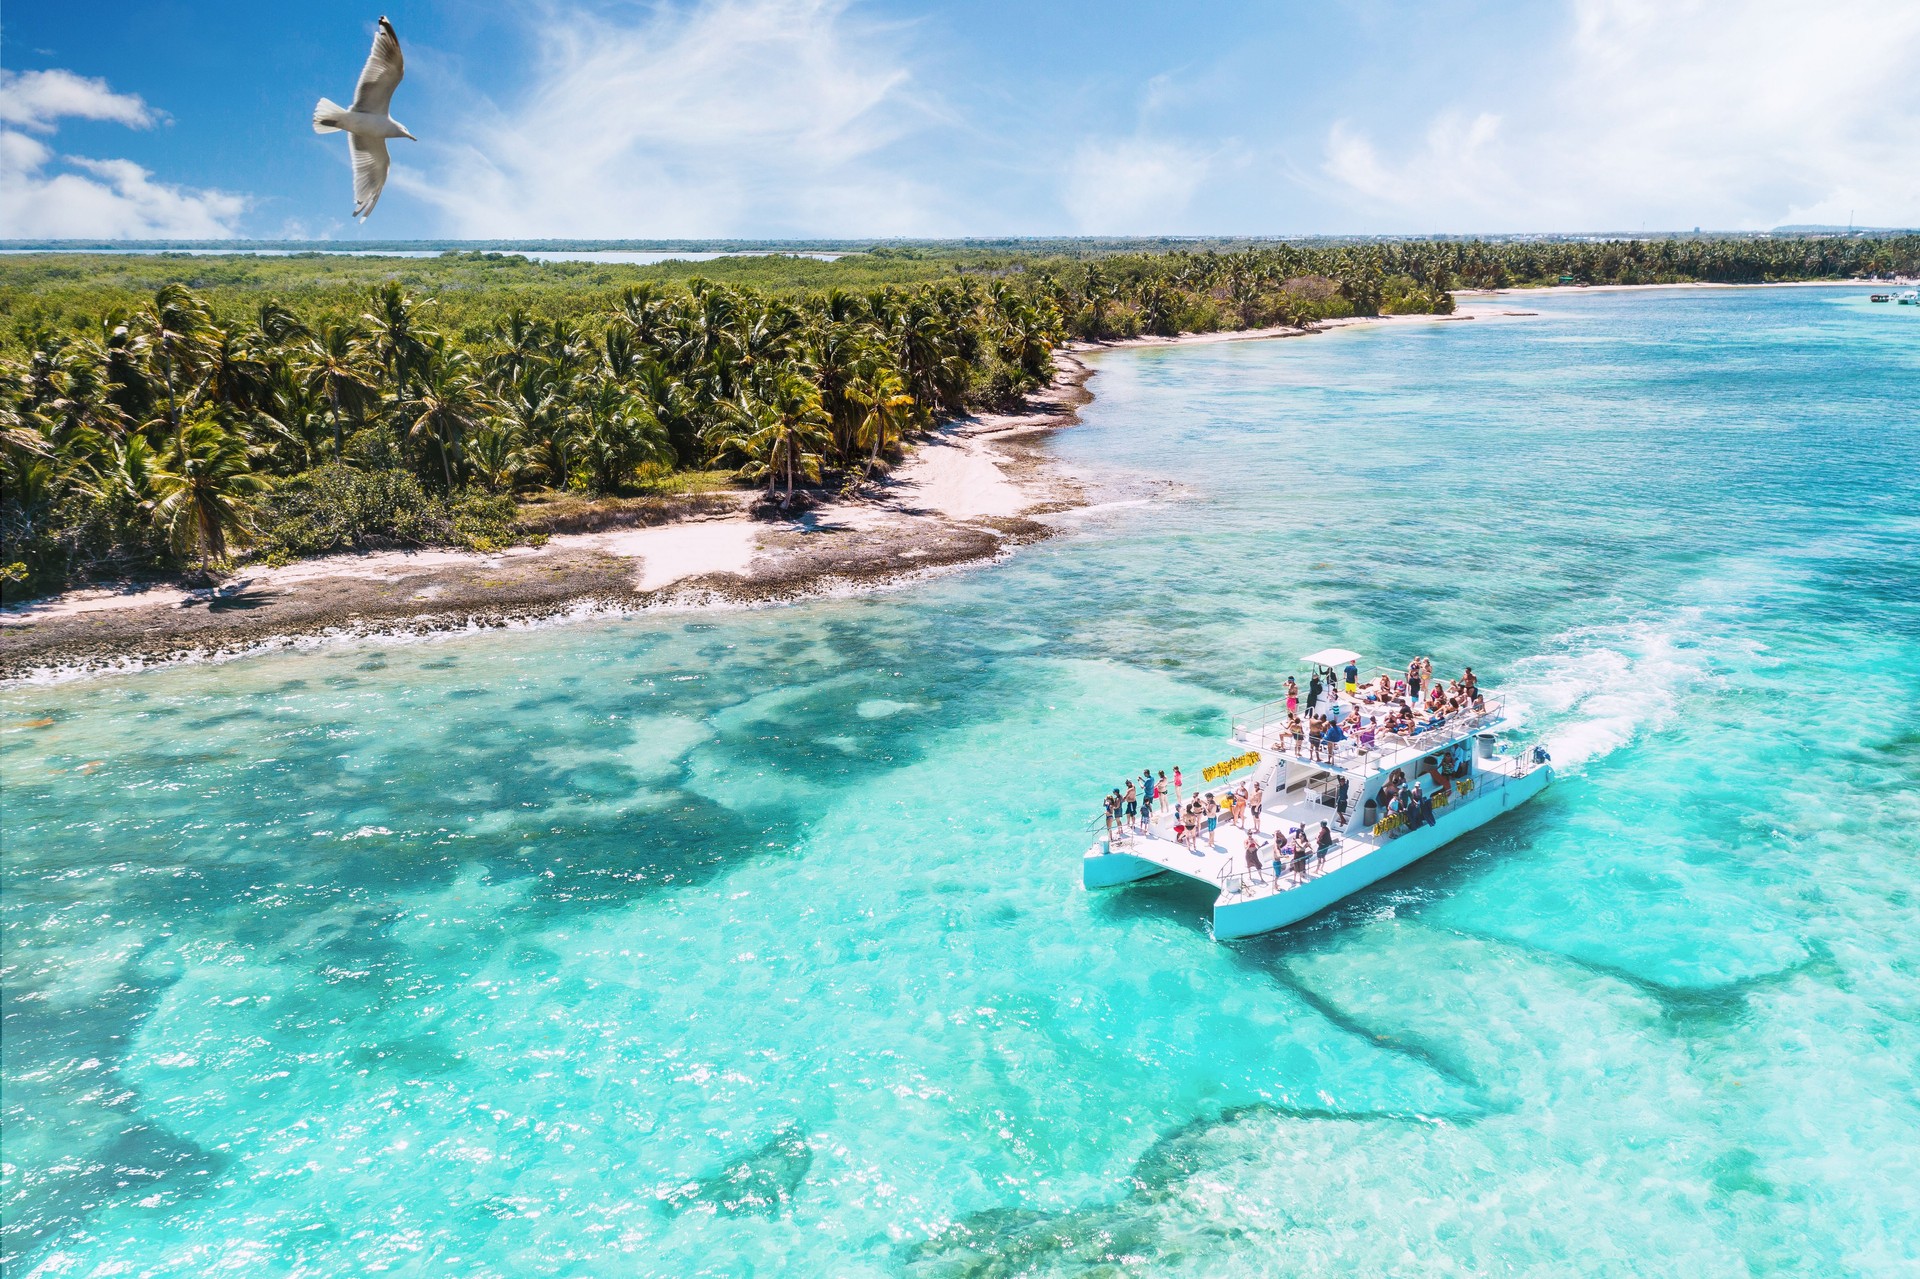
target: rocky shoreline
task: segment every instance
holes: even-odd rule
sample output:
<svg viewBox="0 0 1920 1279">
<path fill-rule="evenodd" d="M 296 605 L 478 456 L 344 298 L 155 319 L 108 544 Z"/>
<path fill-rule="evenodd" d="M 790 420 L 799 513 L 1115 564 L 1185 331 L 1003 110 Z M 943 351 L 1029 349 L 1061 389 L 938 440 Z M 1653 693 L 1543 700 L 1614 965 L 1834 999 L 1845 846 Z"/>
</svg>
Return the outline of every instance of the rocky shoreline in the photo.
<svg viewBox="0 0 1920 1279">
<path fill-rule="evenodd" d="M 213 591 L 154 584 L 75 592 L 0 610 L 0 682 L 45 681 L 190 660 L 212 660 L 305 644 L 512 627 L 568 616 L 617 615 L 658 609 L 768 605 L 881 588 L 996 557 L 1050 535 L 1044 516 L 1080 505 L 1079 490 L 1050 466 L 1040 441 L 1046 432 L 1076 421 L 1091 368 L 1070 353 L 1061 353 L 1055 381 L 1016 413 L 974 416 L 950 423 L 918 443 L 888 477 L 787 521 L 752 520 L 749 493 L 709 495 L 685 503 L 681 519 L 663 524 L 656 512 L 591 532 L 554 535 L 541 546 L 516 547 L 497 554 L 432 550 L 337 555 L 238 575 Z"/>
</svg>

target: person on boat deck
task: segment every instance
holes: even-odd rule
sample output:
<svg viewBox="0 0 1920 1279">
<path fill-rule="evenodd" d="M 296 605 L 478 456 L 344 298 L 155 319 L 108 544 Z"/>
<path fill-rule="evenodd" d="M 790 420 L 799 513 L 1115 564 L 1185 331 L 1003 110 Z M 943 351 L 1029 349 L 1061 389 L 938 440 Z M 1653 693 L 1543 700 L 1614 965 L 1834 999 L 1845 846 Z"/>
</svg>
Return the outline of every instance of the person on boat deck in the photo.
<svg viewBox="0 0 1920 1279">
<path fill-rule="evenodd" d="M 1305 880 L 1308 848 L 1303 834 L 1297 830 L 1295 837 L 1285 842 L 1289 863 L 1289 873 Z M 1276 832 L 1276 866 L 1279 860 L 1278 843 L 1282 837 Z"/>
<path fill-rule="evenodd" d="M 1317 859 L 1324 860 L 1334 845 L 1334 837 L 1331 831 L 1329 824 L 1323 821 L 1320 826 L 1315 839 L 1315 850 Z"/>
<path fill-rule="evenodd" d="M 1477 679 L 1471 667 L 1466 666 L 1459 682 L 1469 697 L 1477 691 Z"/>
<path fill-rule="evenodd" d="M 1406 671 L 1405 679 L 1409 695 L 1418 698 L 1421 684 L 1421 658 L 1415 657 L 1409 664 Z"/>
<path fill-rule="evenodd" d="M 1258 877 L 1263 868 L 1259 854 L 1259 840 L 1254 834 L 1250 833 L 1246 836 L 1245 849 L 1245 868 L 1250 877 Z"/>
<path fill-rule="evenodd" d="M 1326 750 L 1328 762 L 1331 761 L 1339 743 L 1347 739 L 1338 718 L 1330 719 L 1322 735 L 1322 740 Z"/>
<path fill-rule="evenodd" d="M 1143 769 L 1140 788 L 1141 803 L 1140 816 L 1143 828 L 1149 824 L 1156 794 L 1151 769 Z"/>
<path fill-rule="evenodd" d="M 1137 816 L 1138 806 L 1138 799 L 1134 783 L 1130 779 L 1126 784 L 1123 801 L 1123 814 L 1125 822 L 1129 825 L 1133 824 Z"/>
<path fill-rule="evenodd" d="M 1345 666 L 1343 671 L 1345 691 L 1350 695 L 1357 692 L 1358 676 L 1358 669 L 1356 663 L 1350 660 Z"/>
<path fill-rule="evenodd" d="M 1349 779 L 1343 774 L 1338 778 L 1336 790 L 1335 808 L 1338 819 L 1345 823 L 1348 808 L 1349 790 Z"/>
<path fill-rule="evenodd" d="M 1366 720 L 1359 728 L 1356 734 L 1356 740 L 1359 748 L 1362 752 L 1371 751 L 1374 747 L 1377 735 L 1377 725 L 1374 717 L 1368 716 Z"/>
<path fill-rule="evenodd" d="M 1285 704 L 1289 717 L 1297 712 L 1299 705 L 1299 689 L 1294 677 L 1290 676 L 1286 679 Z"/>
<path fill-rule="evenodd" d="M 1112 839 L 1114 825 L 1119 816 L 1121 800 L 1120 793 L 1116 788 L 1105 800 L 1105 815 L 1108 841 Z"/>
<path fill-rule="evenodd" d="M 1317 672 L 1311 677 L 1308 688 L 1306 707 L 1309 716 L 1313 715 L 1317 708 L 1322 688 L 1320 677 Z"/>
</svg>

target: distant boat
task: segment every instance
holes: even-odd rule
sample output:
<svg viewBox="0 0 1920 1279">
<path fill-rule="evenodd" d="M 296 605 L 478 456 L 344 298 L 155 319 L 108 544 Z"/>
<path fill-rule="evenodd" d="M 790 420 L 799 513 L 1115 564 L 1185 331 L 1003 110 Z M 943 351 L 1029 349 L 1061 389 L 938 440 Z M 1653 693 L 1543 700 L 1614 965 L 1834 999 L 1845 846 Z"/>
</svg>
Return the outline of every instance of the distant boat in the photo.
<svg viewBox="0 0 1920 1279">
<path fill-rule="evenodd" d="M 1891 294 L 1880 293 L 1882 294 L 1874 294 L 1870 296 L 1870 301 L 1874 303 L 1885 303 L 1891 300 Z"/>
<path fill-rule="evenodd" d="M 1920 305 L 1920 291 L 1910 290 L 1899 295 L 1896 300 L 1899 305 Z"/>
</svg>

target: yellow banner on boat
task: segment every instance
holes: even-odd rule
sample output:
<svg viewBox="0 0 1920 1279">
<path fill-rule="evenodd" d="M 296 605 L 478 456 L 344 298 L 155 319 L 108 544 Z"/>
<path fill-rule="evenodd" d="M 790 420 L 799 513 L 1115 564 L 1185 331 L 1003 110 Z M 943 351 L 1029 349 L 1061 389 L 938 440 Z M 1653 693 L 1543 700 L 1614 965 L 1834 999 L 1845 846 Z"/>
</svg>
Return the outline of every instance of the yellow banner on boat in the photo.
<svg viewBox="0 0 1920 1279">
<path fill-rule="evenodd" d="M 1210 766 L 1203 770 L 1203 779 L 1210 783 L 1218 780 L 1237 770 L 1257 764 L 1261 758 L 1257 750 Z"/>
</svg>

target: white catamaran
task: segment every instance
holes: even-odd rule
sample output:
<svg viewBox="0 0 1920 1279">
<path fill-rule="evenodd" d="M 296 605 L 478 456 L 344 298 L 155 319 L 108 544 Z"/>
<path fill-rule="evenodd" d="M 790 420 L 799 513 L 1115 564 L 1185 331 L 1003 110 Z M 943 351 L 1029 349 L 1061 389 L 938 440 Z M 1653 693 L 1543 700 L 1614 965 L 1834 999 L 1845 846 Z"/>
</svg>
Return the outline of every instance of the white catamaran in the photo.
<svg viewBox="0 0 1920 1279">
<path fill-rule="evenodd" d="M 1344 649 L 1328 649 L 1302 659 L 1324 683 L 1318 706 L 1301 705 L 1302 723 L 1316 713 L 1344 726 L 1327 743 L 1296 736 L 1285 698 L 1236 716 L 1231 738 L 1239 753 L 1207 770 L 1201 788 L 1187 787 L 1180 800 L 1240 787 L 1231 777 L 1252 769 L 1246 790 L 1259 796 L 1259 810 L 1179 838 L 1180 817 L 1168 795 L 1147 819 L 1108 821 L 1083 860 L 1083 882 L 1087 888 L 1109 887 L 1170 871 L 1218 887 L 1212 920 L 1216 939 L 1236 939 L 1280 928 L 1321 911 L 1534 796 L 1551 781 L 1553 771 L 1544 745 L 1503 746 L 1499 734 L 1509 725 L 1502 700 L 1468 683 L 1453 685 L 1450 709 L 1411 695 L 1406 681 L 1393 672 L 1374 671 L 1349 683 L 1360 657 Z M 1244 850 L 1250 833 L 1259 845 L 1251 864 Z M 1323 823 L 1331 835 L 1324 845 L 1316 839 Z M 1289 845 L 1288 834 L 1303 831 L 1306 837 Z"/>
</svg>

